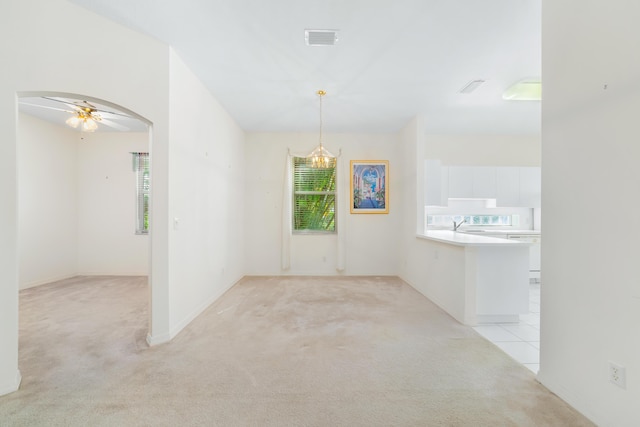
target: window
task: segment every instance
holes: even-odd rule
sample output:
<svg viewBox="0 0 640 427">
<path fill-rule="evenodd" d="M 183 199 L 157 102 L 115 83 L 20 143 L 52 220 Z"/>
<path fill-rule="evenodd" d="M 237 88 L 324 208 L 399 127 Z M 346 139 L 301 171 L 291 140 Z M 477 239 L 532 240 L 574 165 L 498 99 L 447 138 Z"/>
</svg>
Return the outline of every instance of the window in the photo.
<svg viewBox="0 0 640 427">
<path fill-rule="evenodd" d="M 149 198 L 150 192 L 149 159 L 149 153 L 132 153 L 133 157 L 133 169 L 136 174 L 136 234 L 148 234 L 149 228 Z"/>
<path fill-rule="evenodd" d="M 512 215 L 481 215 L 427 215 L 427 227 L 447 227 L 451 225 L 453 221 L 458 222 L 464 220 L 467 226 L 512 226 Z"/>
<path fill-rule="evenodd" d="M 329 168 L 313 168 L 305 157 L 293 157 L 293 232 L 335 232 L 336 169 L 335 164 Z"/>
</svg>

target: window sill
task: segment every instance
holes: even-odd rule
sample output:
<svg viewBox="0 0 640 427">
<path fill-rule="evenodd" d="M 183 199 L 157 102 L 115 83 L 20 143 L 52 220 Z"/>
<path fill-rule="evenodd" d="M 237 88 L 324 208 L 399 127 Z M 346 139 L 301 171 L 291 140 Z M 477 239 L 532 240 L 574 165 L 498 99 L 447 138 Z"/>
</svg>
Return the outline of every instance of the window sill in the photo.
<svg viewBox="0 0 640 427">
<path fill-rule="evenodd" d="M 294 231 L 293 230 L 292 235 L 297 236 L 328 236 L 337 235 L 337 231 L 315 231 L 309 230 L 307 231 Z"/>
</svg>

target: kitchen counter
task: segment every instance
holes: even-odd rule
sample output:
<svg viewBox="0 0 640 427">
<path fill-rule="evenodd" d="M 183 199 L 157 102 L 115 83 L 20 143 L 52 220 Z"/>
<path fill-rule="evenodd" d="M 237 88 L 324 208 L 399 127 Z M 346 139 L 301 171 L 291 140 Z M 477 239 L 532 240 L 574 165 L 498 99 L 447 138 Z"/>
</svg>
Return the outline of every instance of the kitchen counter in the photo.
<svg viewBox="0 0 640 427">
<path fill-rule="evenodd" d="M 483 234 L 487 233 L 492 234 L 497 231 L 474 233 L 476 232 L 470 232 L 446 230 L 429 230 L 421 235 L 417 235 L 418 238 L 432 240 L 460 246 L 516 246 L 520 245 L 529 247 L 530 243 L 521 242 L 497 237 L 493 237 Z M 506 234 L 522 234 L 509 231 L 504 233 L 506 238 Z"/>
<path fill-rule="evenodd" d="M 476 229 L 472 228 L 468 229 L 462 228 L 456 232 L 467 234 L 491 236 L 503 236 L 505 237 L 511 235 L 541 236 L 541 230 L 534 230 L 526 229 L 528 230 L 510 229 Z"/>
<path fill-rule="evenodd" d="M 428 296 L 438 305 L 462 323 L 473 326 L 480 323 L 506 322 L 504 323 L 519 322 L 519 314 L 527 314 L 529 307 L 529 251 L 531 243 L 497 237 L 478 235 L 483 233 L 467 233 L 449 230 L 430 230 L 416 237 L 425 242 L 427 257 L 423 262 L 429 282 L 426 286 L 429 290 Z M 513 235 L 521 234 L 508 231 Z"/>
<path fill-rule="evenodd" d="M 509 239 L 512 241 L 518 241 L 530 244 L 529 265 L 529 278 L 535 280 L 540 280 L 541 274 L 541 245 L 541 230 L 496 229 L 487 228 L 481 229 L 468 227 L 468 229 L 462 228 L 458 230 L 458 233 L 462 233 L 470 235 L 490 237 L 505 239 Z"/>
</svg>

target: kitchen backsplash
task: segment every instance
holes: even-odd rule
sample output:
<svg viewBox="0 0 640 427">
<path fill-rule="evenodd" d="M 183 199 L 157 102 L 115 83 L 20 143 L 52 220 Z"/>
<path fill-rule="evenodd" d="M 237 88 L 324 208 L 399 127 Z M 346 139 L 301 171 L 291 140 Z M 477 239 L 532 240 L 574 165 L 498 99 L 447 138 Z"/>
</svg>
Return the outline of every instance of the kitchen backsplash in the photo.
<svg viewBox="0 0 640 427">
<path fill-rule="evenodd" d="M 451 229 L 454 221 L 459 222 L 466 219 L 462 227 L 467 228 L 473 227 L 528 230 L 533 229 L 540 229 L 540 209 L 517 207 L 495 207 L 495 199 L 461 199 L 449 199 L 449 206 L 431 206 L 425 207 L 425 229 Z"/>
</svg>

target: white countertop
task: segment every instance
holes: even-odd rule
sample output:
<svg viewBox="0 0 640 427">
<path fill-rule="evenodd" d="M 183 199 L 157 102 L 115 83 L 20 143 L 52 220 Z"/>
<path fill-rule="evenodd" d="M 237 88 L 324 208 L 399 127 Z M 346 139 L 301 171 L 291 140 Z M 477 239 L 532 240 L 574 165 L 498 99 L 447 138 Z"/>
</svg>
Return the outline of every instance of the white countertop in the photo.
<svg viewBox="0 0 640 427">
<path fill-rule="evenodd" d="M 480 235 L 518 235 L 537 236 L 541 236 L 541 230 L 521 229 L 482 229 L 482 231 L 473 231 L 479 229 L 469 228 L 462 228 L 457 231 L 459 232 Z"/>
<path fill-rule="evenodd" d="M 429 230 L 422 234 L 418 234 L 417 237 L 423 239 L 430 240 L 461 246 L 530 246 L 532 243 L 523 242 L 516 240 L 512 240 L 496 237 L 483 236 L 484 233 L 472 233 L 456 232 L 449 230 Z M 510 232 L 507 234 L 522 234 L 518 233 Z"/>
</svg>

